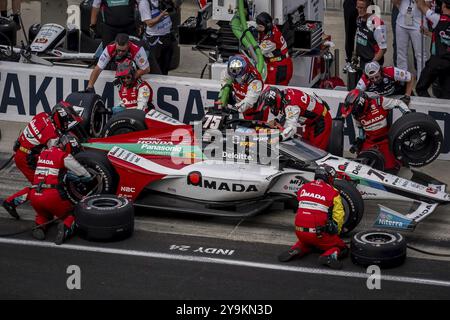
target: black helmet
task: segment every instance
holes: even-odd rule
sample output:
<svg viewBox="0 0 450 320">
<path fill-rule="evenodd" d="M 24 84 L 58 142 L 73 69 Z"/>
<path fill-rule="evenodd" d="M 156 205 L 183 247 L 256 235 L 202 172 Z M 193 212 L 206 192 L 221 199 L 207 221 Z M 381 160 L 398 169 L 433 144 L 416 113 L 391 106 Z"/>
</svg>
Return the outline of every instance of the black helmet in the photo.
<svg viewBox="0 0 450 320">
<path fill-rule="evenodd" d="M 65 101 L 61 101 L 53 107 L 51 117 L 53 122 L 57 128 L 63 132 L 66 132 L 69 128 L 69 124 L 81 123 L 83 120 L 76 112 L 71 104 Z"/>
<path fill-rule="evenodd" d="M 273 27 L 273 20 L 270 14 L 266 12 L 261 12 L 256 18 L 256 23 L 265 27 L 265 31 L 266 33 L 272 31 Z"/>
<path fill-rule="evenodd" d="M 369 98 L 365 92 L 359 89 L 354 89 L 348 93 L 345 99 L 345 101 L 341 108 L 341 113 L 343 117 L 347 117 L 350 113 L 357 117 L 358 117 L 365 113 L 367 108 L 369 105 Z"/>
<path fill-rule="evenodd" d="M 259 110 L 263 110 L 268 107 L 270 108 L 272 114 L 276 116 L 278 116 L 279 113 L 282 107 L 284 98 L 283 97 L 283 92 L 279 89 L 275 87 L 270 86 L 265 89 L 264 89 L 259 98 L 257 103 L 258 109 Z"/>
<path fill-rule="evenodd" d="M 332 185 L 334 183 L 334 179 L 336 175 L 336 171 L 333 167 L 326 165 L 322 165 L 317 168 L 316 167 L 314 179 L 317 180 L 322 180 Z"/>
</svg>

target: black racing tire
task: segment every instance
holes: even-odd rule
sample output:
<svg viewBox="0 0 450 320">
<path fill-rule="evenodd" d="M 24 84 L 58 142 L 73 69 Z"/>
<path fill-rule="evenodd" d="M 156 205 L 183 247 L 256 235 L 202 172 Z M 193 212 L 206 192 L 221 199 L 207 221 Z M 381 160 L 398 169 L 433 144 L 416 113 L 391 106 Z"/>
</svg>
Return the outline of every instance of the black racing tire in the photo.
<svg viewBox="0 0 450 320">
<path fill-rule="evenodd" d="M 72 182 L 68 181 L 65 183 L 65 187 L 69 200 L 76 204 L 88 195 L 97 194 L 113 194 L 117 191 L 118 176 L 112 165 L 109 161 L 105 152 L 90 150 L 77 153 L 74 157 L 77 161 L 87 169 L 87 171 L 96 177 L 94 180 L 86 184 L 78 182 Z"/>
<path fill-rule="evenodd" d="M 360 193 L 353 184 L 347 181 L 343 180 L 335 180 L 334 187 L 339 191 L 343 204 L 345 213 L 344 222 L 342 229 L 341 234 L 345 234 L 353 230 L 360 223 L 362 218 L 364 214 L 364 202 L 362 197 Z"/>
<path fill-rule="evenodd" d="M 363 151 L 359 153 L 356 159 L 361 163 L 369 166 L 373 168 L 382 171 L 386 170 L 385 169 L 385 159 L 382 153 L 375 149 L 369 149 Z"/>
<path fill-rule="evenodd" d="M 81 124 L 81 126 L 88 135 L 95 138 L 101 137 L 101 133 L 102 133 L 107 122 L 109 117 L 104 103 L 100 96 L 94 93 L 82 92 L 75 92 L 68 95 L 65 101 L 70 103 L 74 105 L 76 112 L 78 107 L 80 107 L 83 109 L 81 115 L 83 121 Z"/>
<path fill-rule="evenodd" d="M 78 232 L 80 236 L 88 240 L 97 241 L 109 241 L 122 240 L 131 236 L 134 231 L 134 208 L 132 204 L 128 199 L 111 195 L 96 195 L 85 198 L 76 205 L 74 213 Z"/>
<path fill-rule="evenodd" d="M 404 115 L 393 124 L 389 132 L 389 138 L 390 148 L 397 159 L 404 165 L 414 167 L 421 167 L 429 164 L 435 160 L 440 154 L 443 143 L 443 137 L 442 132 L 437 122 L 430 116 L 423 113 L 411 112 Z"/>
<path fill-rule="evenodd" d="M 332 154 L 341 157 L 343 157 L 344 147 L 344 119 L 340 118 L 337 118 L 332 120 L 332 127 L 329 139 L 328 149 L 327 151 Z"/>
<path fill-rule="evenodd" d="M 147 128 L 145 122 L 145 112 L 141 110 L 133 109 L 129 109 L 131 110 L 126 110 L 115 115 L 110 119 L 106 125 L 103 133 L 103 137 L 107 137 L 139 131 L 146 130 Z"/>
<path fill-rule="evenodd" d="M 369 231 L 363 231 L 356 234 L 352 237 L 350 249 L 351 249 L 351 259 L 354 264 L 366 267 L 370 265 L 376 265 L 382 268 L 393 268 L 399 266 L 404 263 L 407 255 L 407 243 L 405 238 L 399 233 L 374 230 Z"/>
</svg>

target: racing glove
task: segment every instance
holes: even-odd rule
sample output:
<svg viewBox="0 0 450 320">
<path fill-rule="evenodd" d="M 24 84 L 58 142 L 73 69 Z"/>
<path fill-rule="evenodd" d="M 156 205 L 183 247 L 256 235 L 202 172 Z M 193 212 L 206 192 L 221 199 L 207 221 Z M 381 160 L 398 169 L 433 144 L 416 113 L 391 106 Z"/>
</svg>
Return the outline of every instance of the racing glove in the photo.
<svg viewBox="0 0 450 320">
<path fill-rule="evenodd" d="M 120 105 L 118 106 L 114 106 L 112 109 L 112 111 L 113 115 L 121 112 L 125 111 L 126 108 Z"/>
<path fill-rule="evenodd" d="M 85 90 L 86 93 L 95 93 L 95 88 L 93 87 L 87 87 Z"/>
<path fill-rule="evenodd" d="M 329 219 L 331 220 L 328 220 L 325 226 L 325 232 L 332 235 L 337 234 L 338 234 L 338 225 L 333 219 Z"/>
<path fill-rule="evenodd" d="M 91 24 L 89 27 L 89 34 L 92 39 L 95 39 L 96 35 L 96 24 Z"/>
<path fill-rule="evenodd" d="M 399 99 L 403 102 L 408 106 L 409 106 L 411 99 L 411 97 L 407 95 L 405 95 Z"/>
<path fill-rule="evenodd" d="M 362 144 L 363 144 L 364 140 L 358 137 L 355 141 L 355 143 L 351 146 L 349 151 L 353 154 L 358 153 L 361 148 Z"/>
</svg>

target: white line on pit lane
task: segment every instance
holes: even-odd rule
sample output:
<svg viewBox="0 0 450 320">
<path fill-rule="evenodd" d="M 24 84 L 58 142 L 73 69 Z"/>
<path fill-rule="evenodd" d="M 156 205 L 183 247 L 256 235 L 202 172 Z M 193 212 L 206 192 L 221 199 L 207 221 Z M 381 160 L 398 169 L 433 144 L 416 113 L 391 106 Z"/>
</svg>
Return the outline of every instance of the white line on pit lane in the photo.
<svg viewBox="0 0 450 320">
<path fill-rule="evenodd" d="M 11 239 L 4 239 L 0 238 L 0 244 L 5 244 L 30 246 L 78 251 L 97 253 L 112 254 L 140 257 L 193 262 L 227 265 L 271 270 L 292 272 L 321 275 L 366 279 L 370 276 L 365 273 L 352 272 L 329 270 L 314 268 L 310 268 L 291 266 L 286 266 L 274 264 L 253 262 L 249 261 L 202 257 L 186 255 L 169 254 L 147 251 L 125 250 L 121 249 L 94 247 L 89 246 L 71 245 L 68 244 L 59 246 L 49 242 L 42 242 L 25 240 Z M 411 277 L 406 277 L 382 275 L 380 280 L 388 281 L 415 284 L 429 285 L 433 286 L 450 287 L 450 281 L 437 280 Z"/>
</svg>

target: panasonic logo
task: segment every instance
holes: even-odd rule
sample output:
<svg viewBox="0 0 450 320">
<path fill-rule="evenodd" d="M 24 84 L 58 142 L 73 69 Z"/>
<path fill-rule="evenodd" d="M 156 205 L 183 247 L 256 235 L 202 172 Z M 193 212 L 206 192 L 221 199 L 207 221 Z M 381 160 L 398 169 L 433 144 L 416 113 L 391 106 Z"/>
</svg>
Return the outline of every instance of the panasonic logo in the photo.
<svg viewBox="0 0 450 320">
<path fill-rule="evenodd" d="M 302 190 L 300 196 L 304 197 L 308 197 L 324 201 L 326 200 L 324 196 L 319 194 L 311 193 L 307 192 L 306 190 Z"/>
</svg>

